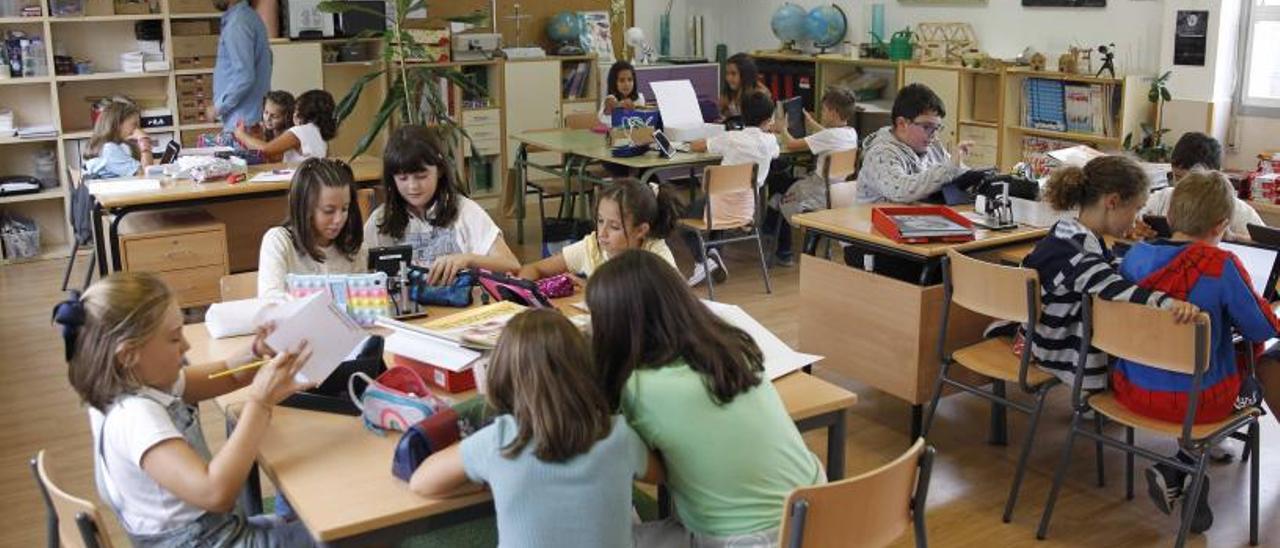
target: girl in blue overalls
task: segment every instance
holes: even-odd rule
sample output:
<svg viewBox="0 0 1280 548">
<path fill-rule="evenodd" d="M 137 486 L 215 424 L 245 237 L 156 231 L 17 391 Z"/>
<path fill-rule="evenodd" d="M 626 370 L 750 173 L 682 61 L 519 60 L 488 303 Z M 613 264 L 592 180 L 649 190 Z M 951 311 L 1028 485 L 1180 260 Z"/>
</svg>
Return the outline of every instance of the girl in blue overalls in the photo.
<svg viewBox="0 0 1280 548">
<path fill-rule="evenodd" d="M 302 387 L 293 377 L 311 354 L 305 347 L 276 355 L 263 367 L 211 380 L 211 374 L 249 363 L 270 352 L 262 342 L 270 327 L 260 329 L 253 343 L 235 357 L 222 362 L 187 366 L 183 357 L 189 346 L 183 335 L 183 317 L 173 296 L 161 280 L 149 274 L 122 272 L 100 280 L 81 295 L 75 292 L 54 309 L 54 320 L 61 326 L 69 368 L 69 381 L 89 409 L 94 446 L 95 474 L 101 498 L 110 504 L 135 547 L 213 546 L 262 547 L 312 545 L 311 538 L 301 523 L 258 517 L 247 518 L 234 511 L 235 500 L 248 476 L 275 404 Z M 212 457 L 201 433 L 197 403 L 247 386 L 249 395 L 239 413 L 237 425 L 220 452 Z"/>
</svg>

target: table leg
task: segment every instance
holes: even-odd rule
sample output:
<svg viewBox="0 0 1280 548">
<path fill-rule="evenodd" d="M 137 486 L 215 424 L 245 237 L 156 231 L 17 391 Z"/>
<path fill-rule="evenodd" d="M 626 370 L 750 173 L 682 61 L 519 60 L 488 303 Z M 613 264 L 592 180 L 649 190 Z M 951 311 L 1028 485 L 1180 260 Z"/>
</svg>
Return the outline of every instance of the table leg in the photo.
<svg viewBox="0 0 1280 548">
<path fill-rule="evenodd" d="M 991 406 L 989 442 L 990 445 L 1004 446 L 1007 445 L 1007 410 L 1005 406 L 997 402 L 992 401 Z M 1006 398 L 1006 382 L 999 380 L 993 380 L 993 394 L 1001 398 Z"/>
<path fill-rule="evenodd" d="M 239 506 L 244 511 L 246 516 L 254 516 L 264 513 L 263 507 L 260 480 L 256 461 L 251 467 L 247 480 L 239 496 L 240 500 Z M 233 418 L 228 415 L 225 420 L 226 435 L 229 439 L 235 427 L 235 422 Z"/>
<path fill-rule="evenodd" d="M 121 209 L 112 213 L 113 215 L 108 232 L 108 240 L 111 256 L 111 271 L 116 272 L 121 270 L 120 246 L 119 237 L 119 225 L 125 216 L 130 211 L 127 209 Z"/>
<path fill-rule="evenodd" d="M 916 404 L 911 406 L 910 438 L 909 439 L 910 443 L 912 443 L 921 436 L 923 416 L 923 404 Z"/>
<path fill-rule="evenodd" d="M 517 179 L 515 183 L 518 187 L 515 194 L 516 204 L 516 224 L 517 240 L 518 244 L 524 244 L 525 196 L 525 191 L 527 183 L 527 160 L 528 156 L 527 145 L 521 143 L 517 150 L 515 163 L 517 170 Z"/>
<path fill-rule="evenodd" d="M 658 485 L 658 498 L 657 502 L 659 519 L 665 519 L 671 515 L 671 498 L 669 490 L 663 485 Z"/>
<path fill-rule="evenodd" d="M 96 261 L 99 272 L 99 278 L 104 277 L 108 274 L 109 268 L 106 251 L 105 233 L 103 227 L 103 211 L 101 207 L 96 204 L 92 211 L 92 217 L 95 248 Z"/>
<path fill-rule="evenodd" d="M 847 420 L 845 411 L 841 409 L 835 412 L 834 421 L 828 426 L 827 455 L 827 476 L 829 481 L 835 481 L 843 479 L 845 471 Z"/>
</svg>

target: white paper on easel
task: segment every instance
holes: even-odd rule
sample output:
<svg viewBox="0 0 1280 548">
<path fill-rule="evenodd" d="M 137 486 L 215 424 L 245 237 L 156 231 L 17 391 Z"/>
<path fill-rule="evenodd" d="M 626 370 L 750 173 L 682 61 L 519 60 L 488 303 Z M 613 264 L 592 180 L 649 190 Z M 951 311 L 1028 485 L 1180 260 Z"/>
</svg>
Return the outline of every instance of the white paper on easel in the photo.
<svg viewBox="0 0 1280 548">
<path fill-rule="evenodd" d="M 752 337 L 763 353 L 765 373 L 770 380 L 774 380 L 793 371 L 821 360 L 823 356 L 801 353 L 794 350 L 738 306 L 704 300 L 704 304 L 721 319 L 742 330 Z"/>
<path fill-rule="evenodd" d="M 268 321 L 275 320 L 277 328 L 266 338 L 266 344 L 275 351 L 282 352 L 297 349 L 304 340 L 308 342 L 311 357 L 296 375 L 296 381 L 304 383 L 319 383 L 324 381 L 341 363 L 357 354 L 368 334 L 344 312 L 335 306 L 328 292 L 318 292 L 305 298 L 285 303 L 270 309 L 264 315 Z"/>
<path fill-rule="evenodd" d="M 697 97 L 691 82 L 687 79 L 652 82 L 651 86 L 662 120 L 664 133 L 673 141 L 685 142 L 705 138 L 706 132 L 705 125 Z"/>
</svg>

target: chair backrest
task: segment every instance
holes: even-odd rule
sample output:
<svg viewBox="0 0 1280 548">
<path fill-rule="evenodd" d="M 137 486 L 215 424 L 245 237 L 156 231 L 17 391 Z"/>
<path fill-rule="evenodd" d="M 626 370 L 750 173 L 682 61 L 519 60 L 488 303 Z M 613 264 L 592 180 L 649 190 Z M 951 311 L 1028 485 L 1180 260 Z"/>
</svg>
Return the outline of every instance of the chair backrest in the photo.
<svg viewBox="0 0 1280 548">
<path fill-rule="evenodd" d="M 1154 368 L 1185 374 L 1193 374 L 1207 366 L 1210 350 L 1209 338 L 1210 318 L 1202 312 L 1192 323 L 1178 324 L 1173 314 L 1168 311 L 1135 303 L 1111 301 L 1093 297 L 1091 303 L 1091 332 L 1090 345 L 1115 357 L 1131 360 Z"/>
<path fill-rule="evenodd" d="M 966 256 L 950 248 L 947 252 L 947 274 L 950 285 L 952 302 L 972 311 L 998 319 L 1023 323 L 1038 320 L 1040 300 L 1037 290 L 1039 282 L 1037 272 L 1031 269 L 1005 266 Z"/>
<path fill-rule="evenodd" d="M 746 190 L 754 191 L 758 166 L 754 163 L 747 164 L 707 166 L 704 171 L 703 188 L 706 195 L 711 196 Z"/>
<path fill-rule="evenodd" d="M 858 148 L 830 152 L 825 155 L 825 161 L 824 172 L 828 182 L 844 181 L 855 172 L 858 155 Z"/>
<path fill-rule="evenodd" d="M 257 295 L 257 279 L 258 273 L 255 271 L 226 275 L 220 278 L 220 299 L 222 302 L 252 298 Z"/>
<path fill-rule="evenodd" d="M 857 181 L 844 181 L 830 184 L 828 188 L 830 208 L 846 208 L 855 205 L 856 201 L 857 185 Z"/>
<path fill-rule="evenodd" d="M 569 129 L 590 130 L 599 125 L 599 120 L 596 114 L 592 113 L 573 113 L 565 115 L 564 126 Z"/>
<path fill-rule="evenodd" d="M 361 219 L 367 221 L 373 209 L 376 192 L 374 188 L 363 188 L 357 190 L 357 205 L 361 214 Z"/>
<path fill-rule="evenodd" d="M 919 438 L 908 450 L 893 461 L 878 468 L 854 477 L 818 486 L 797 488 L 787 499 L 779 536 L 783 548 L 818 547 L 871 547 L 886 546 L 900 537 L 914 521 L 916 528 L 916 546 L 924 546 L 924 506 L 932 460 L 933 448 L 925 445 L 924 438 Z"/>
<path fill-rule="evenodd" d="M 50 534 L 56 532 L 62 546 L 73 548 L 88 547 L 110 547 L 111 543 L 102 525 L 102 519 L 95 505 L 90 501 L 76 497 L 62 490 L 50 479 L 45 462 L 45 451 L 41 450 L 35 457 L 32 463 L 37 482 L 51 508 L 57 524 L 56 529 L 50 526 Z"/>
</svg>

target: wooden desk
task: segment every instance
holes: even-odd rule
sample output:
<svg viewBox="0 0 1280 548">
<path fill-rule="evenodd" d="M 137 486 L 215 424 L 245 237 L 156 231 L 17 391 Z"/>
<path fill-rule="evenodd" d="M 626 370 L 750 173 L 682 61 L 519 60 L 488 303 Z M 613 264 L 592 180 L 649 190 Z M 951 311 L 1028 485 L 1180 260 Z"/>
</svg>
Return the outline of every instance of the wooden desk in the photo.
<svg viewBox="0 0 1280 548">
<path fill-rule="evenodd" d="M 288 193 L 290 182 L 252 183 L 244 182 L 232 185 L 222 181 L 199 183 L 191 180 L 163 181 L 161 190 L 132 193 L 113 194 L 96 197 L 93 218 L 96 260 L 100 275 L 104 276 L 109 272 L 120 270 L 119 224 L 127 214 L 138 211 L 200 206 L 284 196 Z M 356 183 L 375 184 L 381 181 L 381 158 L 361 157 L 351 163 Z M 249 177 L 262 172 L 289 166 L 282 164 L 263 164 L 249 167 Z M 287 208 L 276 207 L 273 213 L 261 213 L 269 216 L 267 222 L 274 223 L 287 216 Z M 108 226 L 104 226 L 104 218 L 110 216 L 111 220 Z M 251 253 L 256 257 L 256 247 Z M 234 223 L 227 223 L 230 230 Z"/>
<path fill-rule="evenodd" d="M 974 254 L 1039 239 L 1048 232 L 1044 228 L 1021 227 L 1008 231 L 978 230 L 974 242 L 911 245 L 899 243 L 875 231 L 869 222 L 873 206 L 863 205 L 796 215 L 793 222 L 805 230 L 847 244 L 846 252 L 871 257 L 876 266 L 874 272 L 846 265 L 842 257 L 835 260 L 824 259 L 807 250 L 800 264 L 800 351 L 827 356 L 822 365 L 833 369 L 912 404 L 912 439 L 918 435 L 924 403 L 931 397 L 940 364 L 936 346 L 939 334 L 944 293 L 940 282 L 941 260 L 948 248 Z M 978 341 L 989 319 L 959 307 L 954 307 L 946 344 L 949 350 Z M 905 272 L 889 272 L 881 266 L 891 262 L 906 266 Z"/>
<path fill-rule="evenodd" d="M 316 539 L 332 545 L 361 545 L 391 543 L 413 534 L 466 521 L 493 512 L 491 496 L 486 492 L 448 499 L 425 499 L 409 491 L 406 484 L 389 473 L 398 434 L 379 436 L 364 429 L 360 418 L 277 406 L 258 455 L 258 463 L 288 500 Z M 773 382 L 790 414 L 802 431 L 822 427 L 828 430 L 828 477 L 834 480 L 844 476 L 846 410 L 855 404 L 857 395 L 798 370 Z M 184 334 L 192 346 L 187 356 L 193 364 L 222 359 L 244 347 L 248 337 L 211 340 L 203 324 L 185 325 Z M 228 430 L 245 395 L 243 389 L 215 399 L 228 417 Z M 261 508 L 256 472 L 250 475 L 247 497 L 250 511 Z M 428 310 L 430 319 L 442 317 L 459 309 L 432 308 Z M 578 309 L 560 306 L 568 314 L 582 313 Z"/>
</svg>

